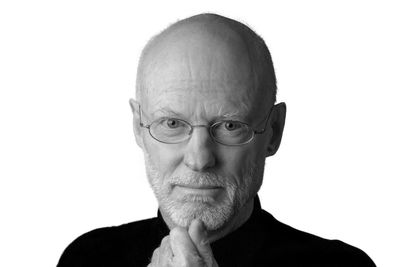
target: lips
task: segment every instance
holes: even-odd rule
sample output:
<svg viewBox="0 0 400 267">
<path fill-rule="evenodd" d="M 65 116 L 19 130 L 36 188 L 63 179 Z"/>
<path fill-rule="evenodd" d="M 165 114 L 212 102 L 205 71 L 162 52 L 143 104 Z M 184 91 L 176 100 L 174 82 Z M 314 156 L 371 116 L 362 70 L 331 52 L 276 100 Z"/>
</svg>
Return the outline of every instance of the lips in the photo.
<svg viewBox="0 0 400 267">
<path fill-rule="evenodd" d="M 207 185 L 201 184 L 186 184 L 179 183 L 175 184 L 174 183 L 171 193 L 174 198 L 178 200 L 182 201 L 186 203 L 213 203 L 219 199 L 223 191 L 223 187 L 214 185 L 206 184 Z"/>
<path fill-rule="evenodd" d="M 189 184 L 175 184 L 175 186 L 184 187 L 182 188 L 197 189 L 205 189 L 203 190 L 212 189 L 217 189 L 222 188 L 221 186 L 211 185 L 205 185 Z"/>
</svg>

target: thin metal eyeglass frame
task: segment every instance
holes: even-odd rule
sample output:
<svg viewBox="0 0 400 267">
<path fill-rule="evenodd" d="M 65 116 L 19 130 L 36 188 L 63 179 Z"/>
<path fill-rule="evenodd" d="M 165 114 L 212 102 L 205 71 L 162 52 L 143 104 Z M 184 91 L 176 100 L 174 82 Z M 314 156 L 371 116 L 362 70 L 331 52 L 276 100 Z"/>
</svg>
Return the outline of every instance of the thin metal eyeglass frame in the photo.
<svg viewBox="0 0 400 267">
<path fill-rule="evenodd" d="M 245 125 L 250 129 L 254 132 L 253 133 L 251 137 L 248 141 L 242 143 L 236 144 L 226 144 L 219 141 L 214 137 L 211 131 L 212 127 L 224 121 L 218 121 L 210 125 L 193 125 L 190 123 L 182 119 L 178 119 L 184 122 L 188 125 L 190 126 L 190 131 L 188 134 L 189 138 L 190 137 L 195 127 L 203 127 L 208 128 L 209 133 L 213 141 L 220 144 L 228 146 L 239 146 L 247 144 L 251 142 L 256 134 L 262 134 L 265 132 L 269 119 L 272 109 L 273 108 L 271 108 L 266 119 L 266 121 L 263 129 L 259 130 L 255 130 L 248 124 L 240 121 L 236 121 Z M 167 144 L 176 144 L 181 143 L 187 140 L 187 139 L 177 142 L 168 142 L 162 141 L 154 137 L 151 132 L 150 129 L 151 126 L 155 121 L 149 124 L 146 124 L 142 123 L 142 111 L 140 103 L 139 106 L 139 117 L 140 121 L 139 123 L 140 127 L 145 128 L 147 128 L 151 137 L 159 142 Z"/>
</svg>

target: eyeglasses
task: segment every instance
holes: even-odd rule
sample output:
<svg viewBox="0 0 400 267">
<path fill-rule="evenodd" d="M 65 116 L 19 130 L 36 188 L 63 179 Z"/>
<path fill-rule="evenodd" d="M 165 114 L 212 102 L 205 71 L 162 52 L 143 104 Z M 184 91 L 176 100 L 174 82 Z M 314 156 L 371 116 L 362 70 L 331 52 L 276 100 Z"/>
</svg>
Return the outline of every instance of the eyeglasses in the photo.
<svg viewBox="0 0 400 267">
<path fill-rule="evenodd" d="M 220 144 L 228 146 L 239 146 L 251 142 L 256 134 L 261 134 L 265 132 L 271 111 L 269 112 L 263 129 L 259 130 L 255 130 L 246 123 L 233 120 L 224 120 L 218 121 L 210 125 L 193 125 L 186 121 L 181 119 L 170 117 L 163 117 L 159 118 L 147 125 L 142 123 L 142 112 L 140 104 L 139 106 L 140 126 L 148 129 L 150 135 L 156 140 L 162 143 L 171 144 L 175 144 L 183 142 L 189 139 L 195 127 L 203 127 L 208 128 L 210 135 L 214 141 Z"/>
</svg>

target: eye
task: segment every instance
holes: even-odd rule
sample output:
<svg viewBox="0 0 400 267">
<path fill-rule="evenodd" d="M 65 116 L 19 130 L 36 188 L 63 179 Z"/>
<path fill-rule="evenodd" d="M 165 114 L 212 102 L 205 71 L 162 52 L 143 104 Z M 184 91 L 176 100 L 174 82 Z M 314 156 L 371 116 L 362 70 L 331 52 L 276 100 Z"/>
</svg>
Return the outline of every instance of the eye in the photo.
<svg viewBox="0 0 400 267">
<path fill-rule="evenodd" d="M 172 128 L 176 128 L 179 127 L 180 123 L 177 119 L 167 119 L 167 121 L 166 122 L 168 127 L 174 129 Z"/>
<path fill-rule="evenodd" d="M 231 131 L 235 130 L 241 127 L 241 124 L 233 121 L 226 121 L 224 125 L 226 130 Z"/>
</svg>

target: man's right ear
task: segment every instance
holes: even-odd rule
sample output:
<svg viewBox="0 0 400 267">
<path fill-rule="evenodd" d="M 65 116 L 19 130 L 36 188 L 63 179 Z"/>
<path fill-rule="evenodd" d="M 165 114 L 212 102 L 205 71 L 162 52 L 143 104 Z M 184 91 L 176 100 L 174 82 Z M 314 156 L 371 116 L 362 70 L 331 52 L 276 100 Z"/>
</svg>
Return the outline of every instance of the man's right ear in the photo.
<svg viewBox="0 0 400 267">
<path fill-rule="evenodd" d="M 140 106 L 139 102 L 133 99 L 130 99 L 129 101 L 133 114 L 133 127 L 135 138 L 137 145 L 143 149 L 143 144 L 142 133 L 140 125 L 140 113 L 139 115 L 140 110 L 139 106 Z"/>
</svg>

